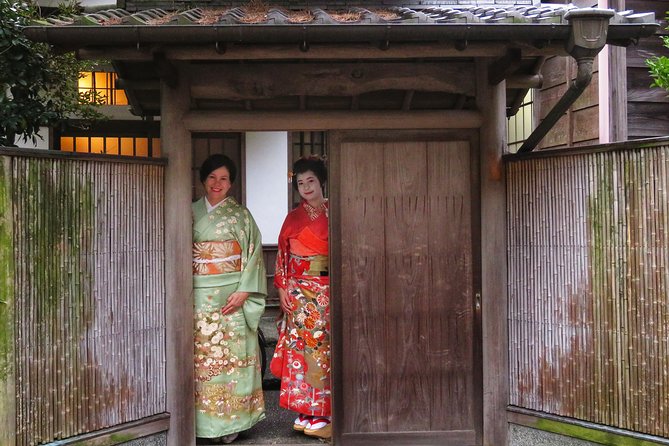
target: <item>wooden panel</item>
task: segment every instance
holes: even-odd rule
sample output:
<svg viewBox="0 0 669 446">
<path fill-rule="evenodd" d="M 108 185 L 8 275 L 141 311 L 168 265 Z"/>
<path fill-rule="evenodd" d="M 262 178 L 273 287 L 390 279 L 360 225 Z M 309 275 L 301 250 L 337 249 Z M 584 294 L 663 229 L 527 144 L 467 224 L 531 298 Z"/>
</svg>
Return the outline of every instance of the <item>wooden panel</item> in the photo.
<svg viewBox="0 0 669 446">
<path fill-rule="evenodd" d="M 428 232 L 429 221 L 426 184 L 427 158 L 425 143 L 390 143 L 385 146 L 383 155 L 384 185 L 380 191 L 384 196 L 385 216 L 385 310 L 387 349 L 386 353 L 387 377 L 388 424 L 390 429 L 397 431 L 428 431 L 432 422 L 430 411 L 430 370 L 425 368 L 429 359 L 428 344 L 429 337 L 446 335 L 434 330 L 428 323 L 429 307 L 428 270 Z"/>
<path fill-rule="evenodd" d="M 628 106 L 628 112 L 629 116 L 628 120 L 629 138 L 654 137 L 660 135 L 669 135 L 669 115 L 666 104 L 640 103 L 630 103 Z"/>
<path fill-rule="evenodd" d="M 544 80 L 542 89 L 549 89 L 565 83 L 567 74 L 567 67 L 568 57 L 551 57 L 547 59 L 542 67 L 541 72 Z"/>
<path fill-rule="evenodd" d="M 474 345 L 478 338 L 474 330 L 473 311 L 473 290 L 471 189 L 468 178 L 471 171 L 469 142 L 428 142 L 427 147 L 427 186 L 428 206 L 427 213 L 428 289 L 428 317 L 427 326 L 441 336 L 428 336 L 429 375 L 431 379 L 430 413 L 433 425 L 446 429 L 471 429 L 478 409 L 472 401 L 476 392 L 474 388 L 476 374 L 472 366 Z"/>
<path fill-rule="evenodd" d="M 352 361 L 341 364 L 345 386 L 342 390 L 346 407 L 343 422 L 339 429 L 356 432 L 382 432 L 388 430 L 388 412 L 386 367 L 388 363 L 384 307 L 385 303 L 384 212 L 383 189 L 383 144 L 368 144 L 346 143 L 340 148 L 346 155 L 341 157 L 341 172 L 346 181 L 341 182 L 341 262 L 342 266 L 341 295 L 346 301 L 342 309 L 343 317 L 341 329 L 343 336 L 342 349 Z"/>
<path fill-rule="evenodd" d="M 586 88 L 580 96 L 575 101 L 570 108 L 574 111 L 598 105 L 599 101 L 599 73 L 593 73 L 592 77 L 591 82 Z"/>
<path fill-rule="evenodd" d="M 240 100 L 254 100 L 298 95 L 323 96 L 355 96 L 375 91 L 396 90 L 401 89 L 474 95 L 473 64 L 466 62 L 435 63 L 431 62 L 417 63 L 335 63 L 331 62 L 327 64 L 310 63 L 300 64 L 289 63 L 219 64 L 193 65 L 190 74 L 192 79 L 191 92 L 193 98 Z"/>
<path fill-rule="evenodd" d="M 520 160 L 508 164 L 509 289 L 511 405 L 665 438 L 669 437 L 669 380 L 665 372 L 669 367 L 669 276 L 668 272 L 669 224 L 669 148 L 666 139 L 654 143 L 611 145 L 601 150 Z"/>
<path fill-rule="evenodd" d="M 572 129 L 572 144 L 587 140 L 596 140 L 599 134 L 599 106 L 595 106 L 589 108 L 573 111 L 571 118 L 573 122 Z"/>
<path fill-rule="evenodd" d="M 480 128 L 482 120 L 480 112 L 472 110 L 454 110 L 386 111 L 367 111 L 363 110 L 345 111 L 291 111 L 274 112 L 234 112 L 192 111 L 185 114 L 183 121 L 187 130 L 198 132 L 225 131 L 322 131 L 323 129 L 340 130 L 403 129 Z"/>
<path fill-rule="evenodd" d="M 341 199 L 341 279 L 342 345 L 341 382 L 339 392 L 343 392 L 340 423 L 336 427 L 342 444 L 476 444 L 480 418 L 480 393 L 474 389 L 481 384 L 474 352 L 477 337 L 474 332 L 471 218 L 470 150 L 468 142 L 421 141 L 396 139 L 392 142 L 343 142 L 340 147 L 331 147 L 335 165 L 347 179 L 336 186 Z"/>
<path fill-rule="evenodd" d="M 565 115 L 558 120 L 558 121 L 542 140 L 537 147 L 540 149 L 547 149 L 557 147 L 566 147 L 569 143 L 569 129 L 570 115 Z"/>
</svg>

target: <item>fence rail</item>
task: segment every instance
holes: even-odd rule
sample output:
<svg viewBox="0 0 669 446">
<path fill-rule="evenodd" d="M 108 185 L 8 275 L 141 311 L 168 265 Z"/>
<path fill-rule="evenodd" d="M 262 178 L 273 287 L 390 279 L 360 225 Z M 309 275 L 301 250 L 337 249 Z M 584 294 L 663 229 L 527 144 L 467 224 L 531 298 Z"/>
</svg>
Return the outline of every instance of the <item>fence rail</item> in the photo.
<svg viewBox="0 0 669 446">
<path fill-rule="evenodd" d="M 1 212 L 11 215 L 13 226 L 11 237 L 13 302 L 13 325 L 15 400 L 15 445 L 28 445 L 46 443 L 165 412 L 165 342 L 163 208 L 163 167 L 160 163 L 114 162 L 98 159 L 39 155 L 35 156 L 2 151 L 0 155 L 0 182 L 11 202 L 0 201 L 5 207 Z M 13 405 L 0 401 L 0 407 Z"/>
<path fill-rule="evenodd" d="M 516 406 L 663 437 L 669 436 L 669 139 L 642 141 L 604 147 L 596 151 L 509 158 L 507 165 L 509 303 L 510 403 Z"/>
</svg>

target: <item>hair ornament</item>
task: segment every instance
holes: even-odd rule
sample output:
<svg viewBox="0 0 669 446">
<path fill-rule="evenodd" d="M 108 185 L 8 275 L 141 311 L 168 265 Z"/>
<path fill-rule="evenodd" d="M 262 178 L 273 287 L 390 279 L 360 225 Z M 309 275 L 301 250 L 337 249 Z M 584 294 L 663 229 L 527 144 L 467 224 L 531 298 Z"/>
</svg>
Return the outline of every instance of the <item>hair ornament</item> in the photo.
<svg viewBox="0 0 669 446">
<path fill-rule="evenodd" d="M 295 175 L 293 171 L 291 170 L 292 171 L 288 171 L 288 183 L 292 183 L 293 178 Z"/>
</svg>

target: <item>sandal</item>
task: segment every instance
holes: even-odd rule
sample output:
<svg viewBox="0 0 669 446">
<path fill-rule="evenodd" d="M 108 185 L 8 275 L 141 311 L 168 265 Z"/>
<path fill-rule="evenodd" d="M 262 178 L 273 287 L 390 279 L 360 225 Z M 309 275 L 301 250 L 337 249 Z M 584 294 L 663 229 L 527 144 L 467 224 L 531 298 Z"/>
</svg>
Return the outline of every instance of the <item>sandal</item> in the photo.
<svg viewBox="0 0 669 446">
<path fill-rule="evenodd" d="M 331 434 L 332 428 L 331 421 L 329 417 L 314 417 L 309 424 L 309 426 L 304 429 L 304 433 L 307 435 L 324 439 L 328 439 L 331 438 Z"/>
<path fill-rule="evenodd" d="M 296 431 L 302 432 L 309 426 L 311 419 L 311 417 L 303 414 L 299 414 L 299 416 L 295 419 L 294 423 L 293 428 Z"/>
</svg>

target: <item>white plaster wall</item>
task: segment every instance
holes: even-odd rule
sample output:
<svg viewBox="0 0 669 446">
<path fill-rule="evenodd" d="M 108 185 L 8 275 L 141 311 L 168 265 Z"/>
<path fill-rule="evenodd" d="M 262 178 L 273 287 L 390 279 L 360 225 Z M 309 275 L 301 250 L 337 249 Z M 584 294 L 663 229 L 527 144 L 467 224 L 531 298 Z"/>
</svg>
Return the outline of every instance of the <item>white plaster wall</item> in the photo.
<svg viewBox="0 0 669 446">
<path fill-rule="evenodd" d="M 30 137 L 26 141 L 21 137 L 15 138 L 15 143 L 17 147 L 22 148 L 33 148 L 47 150 L 49 149 L 49 127 L 41 127 L 37 137 L 36 135 L 34 143 Z"/>
<path fill-rule="evenodd" d="M 276 244 L 281 226 L 288 210 L 288 185 L 287 181 L 288 163 L 288 132 L 246 132 L 245 137 L 245 171 L 246 205 L 251 212 L 261 231 L 264 244 Z"/>
</svg>

